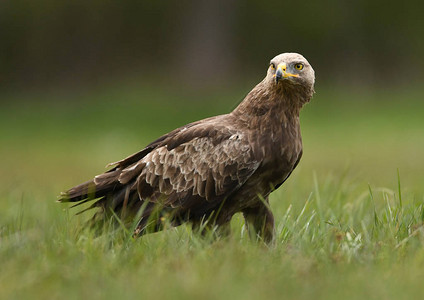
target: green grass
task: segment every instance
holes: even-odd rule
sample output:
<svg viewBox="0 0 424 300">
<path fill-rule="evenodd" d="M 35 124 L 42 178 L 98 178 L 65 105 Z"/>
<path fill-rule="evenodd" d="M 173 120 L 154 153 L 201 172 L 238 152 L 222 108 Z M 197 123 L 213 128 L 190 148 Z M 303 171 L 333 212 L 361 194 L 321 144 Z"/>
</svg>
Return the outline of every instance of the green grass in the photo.
<svg viewBox="0 0 424 300">
<path fill-rule="evenodd" d="M 248 89 L 211 91 L 203 102 L 195 100 L 202 92 L 188 93 L 182 90 L 127 86 L 119 88 L 67 94 L 49 93 L 3 95 L 9 100 L 0 106 L 0 136 L 2 164 L 0 173 L 0 299 L 56 298 L 73 299 L 127 299 L 417 299 L 421 298 L 424 275 L 424 190 L 423 186 L 424 152 L 424 104 L 419 90 L 389 92 L 317 89 L 317 95 L 303 111 L 301 119 L 304 143 L 304 157 L 292 177 L 270 198 L 278 229 L 275 245 L 271 247 L 250 240 L 245 232 L 241 216 L 235 215 L 230 238 L 201 238 L 183 226 L 134 240 L 121 229 L 96 238 L 82 228 L 86 216 L 74 216 L 75 210 L 64 210 L 65 206 L 55 203 L 56 196 L 60 191 L 100 173 L 108 162 L 115 161 L 136 151 L 160 134 L 191 121 L 229 111 Z"/>
</svg>

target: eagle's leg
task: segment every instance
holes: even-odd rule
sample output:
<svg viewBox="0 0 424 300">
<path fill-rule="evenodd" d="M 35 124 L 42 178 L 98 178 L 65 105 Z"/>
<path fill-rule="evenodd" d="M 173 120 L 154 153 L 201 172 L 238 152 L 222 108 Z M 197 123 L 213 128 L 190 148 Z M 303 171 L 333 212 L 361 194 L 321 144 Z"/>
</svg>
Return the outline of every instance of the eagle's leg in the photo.
<svg viewBox="0 0 424 300">
<path fill-rule="evenodd" d="M 255 238 L 259 237 L 263 239 L 266 243 L 270 243 L 273 241 L 274 233 L 274 218 L 269 206 L 268 196 L 264 202 L 260 202 L 255 206 L 247 208 L 242 211 L 245 219 L 247 229 L 251 237 Z"/>
</svg>

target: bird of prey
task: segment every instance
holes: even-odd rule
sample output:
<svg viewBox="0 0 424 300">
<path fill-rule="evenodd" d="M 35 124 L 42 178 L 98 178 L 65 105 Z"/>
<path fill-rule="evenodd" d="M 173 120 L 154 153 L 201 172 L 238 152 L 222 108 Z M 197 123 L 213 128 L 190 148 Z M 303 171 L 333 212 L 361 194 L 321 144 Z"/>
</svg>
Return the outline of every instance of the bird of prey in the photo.
<svg viewBox="0 0 424 300">
<path fill-rule="evenodd" d="M 196 228 L 204 228 L 203 224 L 212 225 L 219 229 L 228 230 L 229 223 L 234 213 L 243 212 L 248 231 L 268 242 L 273 240 L 274 230 L 274 218 L 268 203 L 269 194 L 283 184 L 297 165 L 302 155 L 302 143 L 299 118 L 299 113 L 303 105 L 309 102 L 314 92 L 315 73 L 312 67 L 302 55 L 295 53 L 283 53 L 275 57 L 270 61 L 265 78 L 251 90 L 240 104 L 230 113 L 212 117 L 188 124 L 163 135 L 140 151 L 120 161 L 110 164 L 113 168 L 89 181 L 72 188 L 60 196 L 59 202 L 75 202 L 79 205 L 88 201 L 94 201 L 90 208 L 99 207 L 92 221 L 97 224 L 109 218 L 121 218 L 122 224 L 135 224 L 134 235 L 138 236 L 146 233 L 162 230 L 165 222 L 174 226 L 189 222 Z"/>
</svg>

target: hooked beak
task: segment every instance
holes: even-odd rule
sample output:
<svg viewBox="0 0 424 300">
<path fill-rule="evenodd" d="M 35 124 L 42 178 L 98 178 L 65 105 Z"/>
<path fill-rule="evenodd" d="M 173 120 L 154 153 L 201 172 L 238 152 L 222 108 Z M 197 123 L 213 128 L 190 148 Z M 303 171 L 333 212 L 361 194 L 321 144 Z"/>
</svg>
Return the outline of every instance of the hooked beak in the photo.
<svg viewBox="0 0 424 300">
<path fill-rule="evenodd" d="M 284 78 L 294 77 L 298 77 L 300 76 L 296 74 L 288 73 L 286 72 L 287 68 L 286 64 L 284 63 L 278 65 L 276 72 L 274 76 L 276 81 L 276 83 L 280 82 L 278 81 Z"/>
</svg>

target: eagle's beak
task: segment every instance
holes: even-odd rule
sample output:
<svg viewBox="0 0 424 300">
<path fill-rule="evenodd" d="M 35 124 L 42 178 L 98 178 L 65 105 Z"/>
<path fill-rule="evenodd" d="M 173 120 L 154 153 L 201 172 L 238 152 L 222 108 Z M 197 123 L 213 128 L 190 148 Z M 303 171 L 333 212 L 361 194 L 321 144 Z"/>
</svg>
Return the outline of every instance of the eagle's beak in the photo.
<svg viewBox="0 0 424 300">
<path fill-rule="evenodd" d="M 298 77 L 300 76 L 296 74 L 288 73 L 286 72 L 287 68 L 286 64 L 284 63 L 278 65 L 275 76 L 276 82 L 277 84 L 279 80 L 283 78 L 294 77 Z"/>
</svg>

